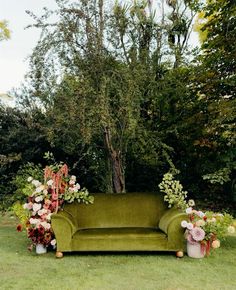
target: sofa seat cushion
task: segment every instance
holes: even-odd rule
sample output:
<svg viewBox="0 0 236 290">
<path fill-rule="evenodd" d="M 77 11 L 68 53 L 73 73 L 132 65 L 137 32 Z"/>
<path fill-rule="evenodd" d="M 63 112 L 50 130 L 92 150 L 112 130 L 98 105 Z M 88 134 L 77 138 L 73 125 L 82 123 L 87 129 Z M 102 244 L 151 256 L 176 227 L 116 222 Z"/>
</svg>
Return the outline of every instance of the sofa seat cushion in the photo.
<svg viewBox="0 0 236 290">
<path fill-rule="evenodd" d="M 118 251 L 148 251 L 163 250 L 167 249 L 167 236 L 161 231 L 155 228 L 99 228 L 93 229 L 83 229 L 79 230 L 73 235 L 72 240 L 72 249 L 76 251 L 84 251 L 91 250 L 91 247 L 95 251 L 111 251 L 115 249 Z"/>
</svg>

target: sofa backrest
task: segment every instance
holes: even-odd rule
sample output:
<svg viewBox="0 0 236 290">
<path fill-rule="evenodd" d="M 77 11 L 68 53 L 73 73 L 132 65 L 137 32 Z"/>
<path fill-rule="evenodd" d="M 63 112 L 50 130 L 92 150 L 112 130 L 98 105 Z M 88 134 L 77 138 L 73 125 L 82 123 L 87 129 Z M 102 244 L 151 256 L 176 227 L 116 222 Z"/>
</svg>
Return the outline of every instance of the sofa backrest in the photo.
<svg viewBox="0 0 236 290">
<path fill-rule="evenodd" d="M 109 194 L 99 193 L 97 194 L 93 194 L 94 198 L 94 203 L 89 205 L 74 203 L 65 205 L 65 210 L 74 216 L 78 222 L 78 226 L 80 229 L 95 228 L 105 228 L 128 227 L 142 227 L 157 228 L 160 219 L 166 208 L 164 203 L 163 196 L 157 193 L 137 193 L 115 194 Z"/>
</svg>

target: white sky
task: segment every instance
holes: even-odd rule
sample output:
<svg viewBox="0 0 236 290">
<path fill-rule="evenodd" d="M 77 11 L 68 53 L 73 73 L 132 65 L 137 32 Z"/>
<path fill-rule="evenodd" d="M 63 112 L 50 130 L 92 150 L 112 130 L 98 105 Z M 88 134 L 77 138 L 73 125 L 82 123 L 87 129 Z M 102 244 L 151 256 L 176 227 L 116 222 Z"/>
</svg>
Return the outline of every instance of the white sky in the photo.
<svg viewBox="0 0 236 290">
<path fill-rule="evenodd" d="M 56 5 L 54 0 L 0 0 L 0 20 L 7 20 L 9 23 L 9 27 L 11 31 L 11 39 L 7 41 L 0 41 L 0 94 L 9 92 L 11 89 L 19 87 L 24 80 L 24 76 L 28 68 L 27 56 L 29 56 L 39 37 L 39 30 L 33 28 L 25 29 L 26 26 L 33 23 L 33 19 L 29 15 L 25 13 L 25 10 L 29 10 L 33 12 L 37 15 L 42 15 L 42 7 L 54 8 Z M 193 34 L 191 41 L 192 45 L 197 43 L 197 36 Z"/>
<path fill-rule="evenodd" d="M 19 87 L 24 78 L 24 76 L 28 68 L 28 64 L 26 59 L 30 54 L 32 49 L 39 38 L 39 31 L 35 28 L 23 29 L 28 25 L 33 23 L 33 19 L 29 15 L 25 13 L 25 10 L 29 10 L 33 12 L 37 15 L 41 15 L 43 7 L 51 8 L 56 7 L 55 0 L 0 0 L 0 20 L 4 19 L 8 21 L 11 32 L 11 39 L 7 41 L 0 41 L 0 93 L 6 93 L 15 87 Z"/>
</svg>

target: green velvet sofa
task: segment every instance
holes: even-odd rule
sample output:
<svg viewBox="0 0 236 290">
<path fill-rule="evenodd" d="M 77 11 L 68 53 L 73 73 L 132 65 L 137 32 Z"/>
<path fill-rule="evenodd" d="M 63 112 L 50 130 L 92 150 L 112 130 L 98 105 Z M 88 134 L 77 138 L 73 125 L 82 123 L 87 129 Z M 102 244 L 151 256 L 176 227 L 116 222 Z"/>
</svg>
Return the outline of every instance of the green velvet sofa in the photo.
<svg viewBox="0 0 236 290">
<path fill-rule="evenodd" d="M 66 204 L 63 210 L 57 213 L 52 215 L 52 227 L 56 237 L 57 243 L 57 252 L 62 254 L 58 256 L 63 256 L 63 252 L 80 251 L 176 251 L 184 251 L 184 238 L 183 229 L 180 224 L 183 219 L 186 219 L 186 215 L 182 212 L 176 209 L 168 209 L 163 200 L 163 196 L 157 193 L 138 193 L 116 194 L 94 194 L 94 203 L 88 205 L 76 203 Z"/>
</svg>

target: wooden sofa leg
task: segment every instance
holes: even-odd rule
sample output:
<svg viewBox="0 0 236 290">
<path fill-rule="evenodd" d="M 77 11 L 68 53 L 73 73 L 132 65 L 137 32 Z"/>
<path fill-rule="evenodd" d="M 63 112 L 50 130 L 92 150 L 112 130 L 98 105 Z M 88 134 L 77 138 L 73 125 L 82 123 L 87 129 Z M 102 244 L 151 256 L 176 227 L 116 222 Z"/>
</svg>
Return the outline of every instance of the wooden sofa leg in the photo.
<svg viewBox="0 0 236 290">
<path fill-rule="evenodd" d="M 177 251 L 176 253 L 176 257 L 181 258 L 185 255 L 184 254 L 183 251 Z"/>
<path fill-rule="evenodd" d="M 59 251 L 56 251 L 56 258 L 62 258 L 63 257 L 63 253 Z"/>
</svg>

